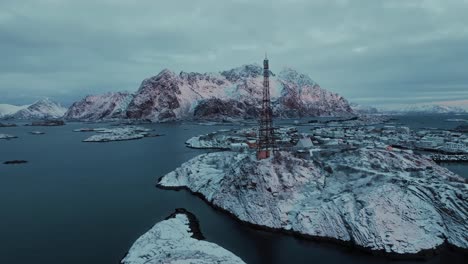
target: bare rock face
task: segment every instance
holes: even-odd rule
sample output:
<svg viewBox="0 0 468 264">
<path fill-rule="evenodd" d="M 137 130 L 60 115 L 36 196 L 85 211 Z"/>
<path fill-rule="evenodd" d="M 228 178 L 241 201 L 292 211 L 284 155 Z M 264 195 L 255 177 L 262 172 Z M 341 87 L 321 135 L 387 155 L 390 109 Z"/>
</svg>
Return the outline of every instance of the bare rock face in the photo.
<svg viewBox="0 0 468 264">
<path fill-rule="evenodd" d="M 118 92 L 114 93 L 108 93 L 101 95 L 93 95 L 87 96 L 80 101 L 74 103 L 68 110 L 63 117 L 68 120 L 76 120 L 87 121 L 111 119 L 118 119 L 126 117 L 126 110 L 128 105 L 132 99 L 133 95 L 123 92 Z"/>
<path fill-rule="evenodd" d="M 195 107 L 193 115 L 195 119 L 219 120 L 220 119 L 224 120 L 229 119 L 243 119 L 254 118 L 258 116 L 259 109 L 258 106 L 246 101 L 239 101 L 231 99 L 225 100 L 220 99 L 216 98 L 211 99 L 203 100 Z"/>
<path fill-rule="evenodd" d="M 204 196 L 208 202 L 231 213 L 242 221 L 265 227 L 290 231 L 303 235 L 349 242 L 361 247 L 390 254 L 416 254 L 423 251 L 432 250 L 445 243 L 461 248 L 468 248 L 468 187 L 463 178 L 436 164 L 425 157 L 407 153 L 397 153 L 375 149 L 359 149 L 349 151 L 314 155 L 314 159 L 308 160 L 296 157 L 288 152 L 280 152 L 272 159 L 257 161 L 253 154 L 229 152 L 212 153 L 201 155 L 185 163 L 179 168 L 161 178 L 158 185 L 162 187 L 177 188 L 186 188 Z"/>
<path fill-rule="evenodd" d="M 178 77 L 172 72 L 166 69 L 156 76 L 143 81 L 137 93 L 129 105 L 126 113 L 128 118 L 140 119 L 144 118 L 161 121 L 171 120 L 177 117 L 174 110 L 180 107 L 180 104 L 177 96 L 181 94 L 179 87 L 181 84 Z"/>
<path fill-rule="evenodd" d="M 199 229 L 197 221 L 194 215 L 183 209 L 178 209 L 164 221 L 159 222 L 147 232 L 137 239 L 121 262 L 125 264 L 181 263 L 193 263 L 208 264 L 215 263 L 238 264 L 244 263 L 241 259 L 225 249 L 213 243 L 205 241 Z"/>
</svg>

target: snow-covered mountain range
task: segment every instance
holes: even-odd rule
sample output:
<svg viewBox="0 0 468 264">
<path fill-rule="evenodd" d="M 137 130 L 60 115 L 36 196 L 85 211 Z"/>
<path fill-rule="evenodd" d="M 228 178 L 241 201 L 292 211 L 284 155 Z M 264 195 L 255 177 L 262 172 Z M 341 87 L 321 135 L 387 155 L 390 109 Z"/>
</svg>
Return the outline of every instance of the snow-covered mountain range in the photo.
<svg viewBox="0 0 468 264">
<path fill-rule="evenodd" d="M 89 96 L 80 101 L 73 104 L 65 115 L 65 119 L 82 120 L 94 120 L 118 118 L 147 119 L 154 121 L 162 121 L 188 119 L 221 119 L 254 118 L 258 115 L 262 93 L 263 73 L 262 67 L 258 65 L 245 65 L 240 67 L 217 73 L 192 73 L 182 72 L 178 74 L 166 69 L 154 76 L 144 80 L 134 95 L 123 93 L 112 93 L 96 96 Z M 355 114 L 346 99 L 339 95 L 323 89 L 308 76 L 291 69 L 285 69 L 277 74 L 271 73 L 270 84 L 273 111 L 275 116 L 287 118 L 292 117 L 323 116 L 347 116 Z"/>
<path fill-rule="evenodd" d="M 467 110 L 461 107 L 456 106 L 452 106 L 440 104 L 420 104 L 400 105 L 378 108 L 370 106 L 351 103 L 350 105 L 354 112 L 362 114 L 396 114 L 400 115 L 409 114 L 454 114 L 467 113 Z"/>
<path fill-rule="evenodd" d="M 72 105 L 65 114 L 65 117 L 70 120 L 88 120 L 111 119 L 118 119 L 126 117 L 126 110 L 129 104 L 133 100 L 133 95 L 129 93 L 125 92 L 117 92 L 113 93 L 108 93 L 101 95 L 90 95 L 79 101 L 72 104 Z"/>
<path fill-rule="evenodd" d="M 450 106 L 433 104 L 417 104 L 413 105 L 409 105 L 398 110 L 396 110 L 396 112 L 403 113 L 419 113 L 426 114 L 424 113 L 439 114 L 460 113 L 467 113 L 465 112 L 467 111 L 462 108 L 454 106 Z"/>
<path fill-rule="evenodd" d="M 7 105 L 5 104 L 0 106 L 0 117 L 18 119 L 43 119 L 58 118 L 62 118 L 67 109 L 58 103 L 52 101 L 48 99 L 42 99 L 30 105 L 22 106 Z"/>
<path fill-rule="evenodd" d="M 16 106 L 18 105 L 4 104 L 0 104 L 0 118 L 6 116 L 13 114 L 23 109 L 28 107 L 30 105 Z"/>
</svg>

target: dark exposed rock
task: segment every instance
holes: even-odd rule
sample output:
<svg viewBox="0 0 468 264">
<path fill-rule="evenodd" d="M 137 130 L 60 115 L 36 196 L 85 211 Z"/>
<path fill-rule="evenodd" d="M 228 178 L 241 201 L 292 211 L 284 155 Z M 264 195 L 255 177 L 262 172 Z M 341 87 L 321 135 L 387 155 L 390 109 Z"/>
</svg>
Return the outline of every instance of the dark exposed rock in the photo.
<svg viewBox="0 0 468 264">
<path fill-rule="evenodd" d="M 0 127 L 15 127 L 18 125 L 11 123 L 0 123 Z"/>
<path fill-rule="evenodd" d="M 12 165 L 10 164 L 23 164 L 29 162 L 25 160 L 12 160 L 10 161 L 6 161 L 2 164 Z"/>
<path fill-rule="evenodd" d="M 255 118 L 258 114 L 259 108 L 246 102 L 242 102 L 234 100 L 224 100 L 216 98 L 212 98 L 200 102 L 194 110 L 194 117 L 197 119 L 209 119 L 232 118 Z"/>
</svg>

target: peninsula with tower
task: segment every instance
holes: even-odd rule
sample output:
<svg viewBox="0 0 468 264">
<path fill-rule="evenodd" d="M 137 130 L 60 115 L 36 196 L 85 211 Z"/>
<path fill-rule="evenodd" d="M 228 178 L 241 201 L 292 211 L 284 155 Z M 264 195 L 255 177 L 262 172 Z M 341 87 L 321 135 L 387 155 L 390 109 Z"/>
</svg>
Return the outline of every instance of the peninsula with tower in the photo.
<svg viewBox="0 0 468 264">
<path fill-rule="evenodd" d="M 211 205 L 229 214 L 240 221 L 262 229 L 275 230 L 313 239 L 344 243 L 368 251 L 389 255 L 414 256 L 429 254 L 444 246 L 468 248 L 467 226 L 463 224 L 467 218 L 468 198 L 464 179 L 426 157 L 415 154 L 411 151 L 396 151 L 379 148 L 356 147 L 343 149 L 325 145 L 314 146 L 307 135 L 299 133 L 294 128 L 282 127 L 274 128 L 270 102 L 269 79 L 269 61 L 265 57 L 263 72 L 262 106 L 257 129 L 241 129 L 232 131 L 237 141 L 241 141 L 244 135 L 245 142 L 231 143 L 229 150 L 199 155 L 159 179 L 157 186 L 166 189 L 184 189 L 201 196 Z M 221 145 L 220 140 L 232 140 L 232 137 L 208 137 L 203 143 L 206 147 Z M 187 142 L 193 145 L 200 144 L 199 137 Z M 286 143 L 292 141 L 298 142 L 293 148 Z M 257 140 L 251 140 L 255 134 Z M 209 140 L 218 141 L 210 144 Z"/>
</svg>

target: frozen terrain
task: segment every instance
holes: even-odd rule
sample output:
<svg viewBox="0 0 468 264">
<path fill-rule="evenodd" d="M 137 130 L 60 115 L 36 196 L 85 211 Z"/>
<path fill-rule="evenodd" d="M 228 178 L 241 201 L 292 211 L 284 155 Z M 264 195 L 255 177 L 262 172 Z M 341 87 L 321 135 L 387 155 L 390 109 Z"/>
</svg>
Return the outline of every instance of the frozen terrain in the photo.
<svg viewBox="0 0 468 264">
<path fill-rule="evenodd" d="M 100 134 L 93 135 L 82 141 L 85 142 L 99 142 L 120 141 L 140 139 L 148 135 L 148 131 L 152 130 L 141 127 L 131 126 L 125 126 L 127 127 L 105 128 L 98 128 L 93 130 Z M 77 131 L 82 131 L 80 130 L 74 130 Z"/>
<path fill-rule="evenodd" d="M 20 110 L 27 108 L 29 105 L 18 106 L 9 104 L 0 104 L 0 118 L 6 116 L 13 114 L 19 111 Z"/>
<path fill-rule="evenodd" d="M 114 93 L 108 93 L 101 95 L 93 95 L 87 96 L 83 99 L 75 103 L 69 108 L 64 117 L 69 120 L 79 120 L 83 121 L 90 120 L 103 120 L 125 118 L 126 116 L 125 112 L 128 105 L 133 98 L 133 95 L 125 92 L 116 92 Z"/>
<path fill-rule="evenodd" d="M 125 93 L 112 93 L 95 96 L 89 96 L 71 106 L 65 115 L 66 119 L 79 120 L 97 120 L 113 118 L 125 118 L 156 121 L 166 121 L 188 119 L 215 120 L 224 120 L 254 118 L 258 116 L 262 92 L 263 70 L 259 65 L 245 65 L 234 69 L 215 73 L 193 73 L 181 72 L 177 74 L 167 69 L 152 77 L 143 80 L 137 92 L 133 95 Z M 331 116 L 348 116 L 354 114 L 346 99 L 339 95 L 323 89 L 308 76 L 288 68 L 280 71 L 277 75 L 271 73 L 271 90 L 273 111 L 275 116 L 284 117 Z"/>
<path fill-rule="evenodd" d="M 170 216 L 165 220 L 158 223 L 147 232 L 137 239 L 121 262 L 125 264 L 136 264 L 177 263 L 183 264 L 184 263 L 204 263 L 208 264 L 215 263 L 244 263 L 241 259 L 225 249 L 213 243 L 204 241 L 199 229 L 197 221 L 192 214 L 178 208 L 175 213 Z"/>
<path fill-rule="evenodd" d="M 160 179 L 158 186 L 165 188 L 186 188 L 205 197 L 208 202 L 232 214 L 243 222 L 274 229 L 289 231 L 310 237 L 343 241 L 368 249 L 390 254 L 415 254 L 432 250 L 446 243 L 461 248 L 468 248 L 468 186 L 462 178 L 425 157 L 403 152 L 396 152 L 374 149 L 359 149 L 349 151 L 316 153 L 312 159 L 298 158 L 288 152 L 278 152 L 275 158 L 258 161 L 250 153 L 222 152 L 205 154 L 195 157 Z"/>
<path fill-rule="evenodd" d="M 9 115 L 8 117 L 16 119 L 49 119 L 60 118 L 63 116 L 67 109 L 59 104 L 48 99 L 42 99 L 29 106 Z"/>
</svg>

